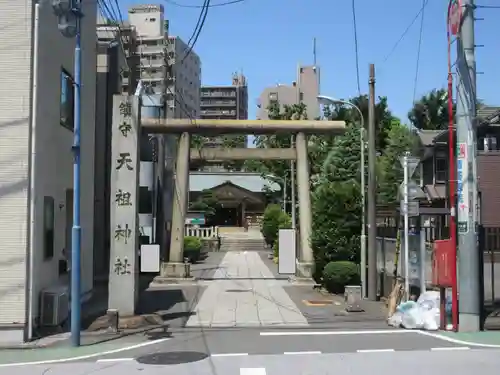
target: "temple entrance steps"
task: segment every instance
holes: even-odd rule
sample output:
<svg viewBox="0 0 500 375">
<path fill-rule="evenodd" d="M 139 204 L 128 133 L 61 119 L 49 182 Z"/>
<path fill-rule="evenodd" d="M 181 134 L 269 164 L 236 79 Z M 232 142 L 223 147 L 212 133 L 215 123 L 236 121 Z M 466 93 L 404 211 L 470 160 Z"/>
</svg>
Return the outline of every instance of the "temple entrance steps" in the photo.
<svg viewBox="0 0 500 375">
<path fill-rule="evenodd" d="M 253 238 L 237 238 L 221 237 L 221 245 L 220 252 L 237 251 L 266 251 L 265 242 L 263 239 Z"/>
</svg>

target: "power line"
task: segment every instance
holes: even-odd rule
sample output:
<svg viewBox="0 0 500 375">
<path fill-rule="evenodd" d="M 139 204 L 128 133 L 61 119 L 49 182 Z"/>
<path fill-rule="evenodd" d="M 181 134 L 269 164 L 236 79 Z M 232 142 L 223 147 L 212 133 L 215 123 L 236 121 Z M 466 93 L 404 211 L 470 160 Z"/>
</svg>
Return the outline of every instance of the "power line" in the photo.
<svg viewBox="0 0 500 375">
<path fill-rule="evenodd" d="M 195 28 L 195 29 L 191 38 L 192 42 L 188 49 L 188 50 L 185 55 L 181 60 L 181 64 L 182 64 L 192 51 L 197 41 L 205 23 L 210 5 L 210 0 L 205 0 L 204 5 L 200 13 L 197 24 L 198 28 Z M 188 44 L 189 46 L 189 41 Z"/>
<path fill-rule="evenodd" d="M 357 84 L 358 94 L 360 97 L 361 93 L 360 84 L 359 63 L 358 43 L 357 30 L 356 13 L 355 4 L 355 0 L 352 0 L 352 12 L 353 22 L 354 34 L 355 56 L 356 72 Z"/>
<path fill-rule="evenodd" d="M 165 2 L 178 7 L 187 8 L 197 8 L 199 9 L 205 7 L 202 5 L 188 5 L 179 3 L 172 0 L 164 0 Z M 212 4 L 208 6 L 210 8 L 226 6 L 244 2 L 246 0 L 230 0 L 232 1 L 227 1 L 220 3 Z"/>
<path fill-rule="evenodd" d="M 414 80 L 414 84 L 413 97 L 412 103 L 415 103 L 418 79 L 419 70 L 419 66 L 422 40 L 425 11 L 425 4 L 426 0 L 422 0 L 422 7 L 421 18 L 419 34 L 418 44 L 417 55 L 416 64 L 416 68 Z"/>
<path fill-rule="evenodd" d="M 411 22 L 401 35 L 390 51 L 386 56 L 383 61 L 384 64 L 392 55 L 406 35 L 422 13 L 427 5 L 429 1 L 430 0 L 424 0 L 424 2 L 422 6 L 419 11 Z"/>
</svg>

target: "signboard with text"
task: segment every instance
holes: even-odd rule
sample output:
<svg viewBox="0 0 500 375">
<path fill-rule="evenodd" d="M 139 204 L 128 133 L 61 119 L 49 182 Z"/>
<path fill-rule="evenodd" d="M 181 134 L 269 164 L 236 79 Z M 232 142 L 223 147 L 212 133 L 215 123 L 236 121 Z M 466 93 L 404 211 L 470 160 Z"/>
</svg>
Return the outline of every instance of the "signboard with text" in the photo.
<svg viewBox="0 0 500 375">
<path fill-rule="evenodd" d="M 469 190 L 467 180 L 468 176 L 467 143 L 459 143 L 457 153 L 457 228 L 459 233 L 466 233 L 471 229 L 468 227 L 469 213 Z"/>
</svg>

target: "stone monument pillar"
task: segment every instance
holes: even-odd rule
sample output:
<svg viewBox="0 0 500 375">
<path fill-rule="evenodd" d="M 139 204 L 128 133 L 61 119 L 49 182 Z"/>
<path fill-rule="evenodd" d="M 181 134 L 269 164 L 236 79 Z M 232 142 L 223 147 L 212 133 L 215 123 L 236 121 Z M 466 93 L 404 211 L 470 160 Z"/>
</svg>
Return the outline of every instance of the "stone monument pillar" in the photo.
<svg viewBox="0 0 500 375">
<path fill-rule="evenodd" d="M 134 315 L 138 296 L 139 264 L 138 260 L 139 244 L 139 224 L 138 215 L 140 159 L 139 151 L 140 129 L 140 115 L 139 98 L 134 96 L 115 95 L 113 102 L 112 140 L 111 161 L 110 224 L 111 232 L 110 236 L 111 242 L 110 255 L 108 308 L 112 311 L 117 311 L 121 317 Z"/>
</svg>

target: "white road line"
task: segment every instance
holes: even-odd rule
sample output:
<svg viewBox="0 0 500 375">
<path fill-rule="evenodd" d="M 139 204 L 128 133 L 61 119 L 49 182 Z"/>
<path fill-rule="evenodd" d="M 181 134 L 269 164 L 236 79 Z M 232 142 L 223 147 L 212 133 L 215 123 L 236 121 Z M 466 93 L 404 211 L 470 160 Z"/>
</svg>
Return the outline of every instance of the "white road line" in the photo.
<svg viewBox="0 0 500 375">
<path fill-rule="evenodd" d="M 250 354 L 246 353 L 220 353 L 216 354 L 211 354 L 211 357 L 226 357 L 243 356 L 247 356 Z"/>
<path fill-rule="evenodd" d="M 465 345 L 478 347 L 491 348 L 500 348 L 500 345 L 496 344 L 489 344 L 479 343 L 471 341 L 468 341 L 457 339 L 439 334 L 427 331 L 413 331 L 415 332 L 422 335 L 449 342 L 460 345 Z"/>
<path fill-rule="evenodd" d="M 434 351 L 451 351 L 470 350 L 470 347 L 435 347 L 437 348 L 432 348 L 429 350 Z"/>
<path fill-rule="evenodd" d="M 105 362 L 110 362 L 133 361 L 136 359 L 134 358 L 107 358 L 105 359 L 98 359 L 96 362 L 100 363 Z"/>
<path fill-rule="evenodd" d="M 360 349 L 362 350 L 357 350 L 357 353 L 378 353 L 389 352 L 393 352 L 396 350 L 392 349 Z"/>
<path fill-rule="evenodd" d="M 123 352 L 160 343 L 171 339 L 169 338 L 164 338 L 151 341 L 148 341 L 137 344 L 101 352 L 78 356 L 66 358 L 50 360 L 35 361 L 29 362 L 21 362 L 5 364 L 0 364 L 0 368 L 5 367 L 14 367 L 32 365 L 46 364 L 57 363 L 62 363 L 81 360 L 92 358 Z"/>
<path fill-rule="evenodd" d="M 240 368 L 240 375 L 266 375 L 266 369 L 264 368 Z"/>
<path fill-rule="evenodd" d="M 352 335 L 375 334 L 407 334 L 411 333 L 415 335 L 416 331 L 408 330 L 364 330 L 342 331 L 312 331 L 305 330 L 301 331 L 274 331 L 260 332 L 260 336 L 289 336 L 312 335 Z"/>
<path fill-rule="evenodd" d="M 284 352 L 284 355 L 296 355 L 313 354 L 320 354 L 323 352 L 319 351 L 301 351 L 297 352 Z"/>
</svg>

